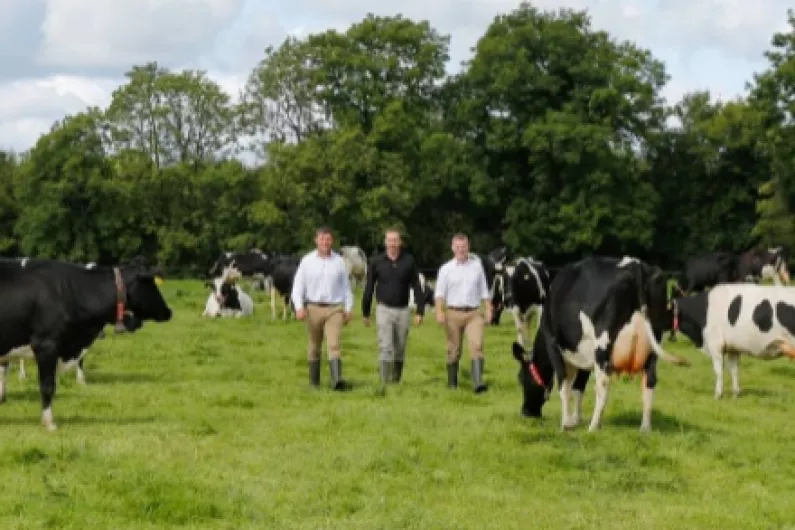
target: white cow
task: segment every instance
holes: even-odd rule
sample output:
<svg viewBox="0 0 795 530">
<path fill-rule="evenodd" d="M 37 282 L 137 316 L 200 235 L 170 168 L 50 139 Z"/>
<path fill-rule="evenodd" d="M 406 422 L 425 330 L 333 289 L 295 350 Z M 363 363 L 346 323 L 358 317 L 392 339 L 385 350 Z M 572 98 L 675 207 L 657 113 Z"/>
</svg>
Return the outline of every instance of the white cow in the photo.
<svg viewBox="0 0 795 530">
<path fill-rule="evenodd" d="M 733 283 L 716 285 L 710 291 L 675 299 L 679 318 L 679 329 L 712 359 L 716 379 L 714 390 L 715 399 L 723 396 L 723 373 L 724 355 L 727 359 L 732 380 L 732 387 L 734 398 L 740 395 L 739 374 L 739 361 L 741 353 L 765 360 L 770 360 L 785 356 L 795 360 L 795 287 Z"/>
<path fill-rule="evenodd" d="M 237 282 L 242 276 L 233 263 L 223 269 L 222 275 L 207 284 L 212 290 L 207 299 L 203 316 L 215 317 L 222 316 L 230 316 L 241 317 L 253 314 L 254 306 L 252 298 L 240 288 Z"/>
<path fill-rule="evenodd" d="M 367 271 L 368 263 L 366 255 L 362 249 L 357 246 L 341 246 L 340 253 L 343 258 L 349 277 L 349 281 L 354 288 L 365 281 Z"/>
</svg>

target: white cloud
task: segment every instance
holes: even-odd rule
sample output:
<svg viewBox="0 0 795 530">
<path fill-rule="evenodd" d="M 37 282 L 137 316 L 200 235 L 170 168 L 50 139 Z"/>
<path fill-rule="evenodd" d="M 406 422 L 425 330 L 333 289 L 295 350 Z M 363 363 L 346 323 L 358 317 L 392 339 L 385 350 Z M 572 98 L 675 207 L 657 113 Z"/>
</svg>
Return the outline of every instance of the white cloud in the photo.
<svg viewBox="0 0 795 530">
<path fill-rule="evenodd" d="M 342 30 L 371 12 L 381 15 L 403 14 L 416 20 L 425 18 L 440 32 L 452 35 L 450 71 L 458 70 L 458 63 L 470 57 L 470 50 L 496 15 L 506 13 L 520 5 L 516 0 L 405 0 L 399 7 L 374 0 L 292 0 L 288 2 L 265 0 L 0 0 L 0 141 L 0 148 L 26 149 L 58 119 L 92 105 L 104 106 L 130 66 L 155 61 L 169 68 L 202 68 L 235 98 L 254 66 L 262 58 L 265 45 L 278 45 L 287 34 L 302 34 L 333 28 Z M 609 31 L 615 38 L 633 40 L 665 62 L 672 79 L 664 92 L 670 103 L 679 99 L 684 92 L 705 88 L 725 98 L 744 93 L 744 83 L 765 66 L 762 55 L 775 31 L 786 30 L 786 9 L 790 0 L 745 1 L 735 0 L 537 0 L 533 3 L 541 9 L 589 9 L 594 27 Z"/>
<path fill-rule="evenodd" d="M 242 7 L 244 0 L 47 0 L 47 11 L 42 26 L 44 37 L 40 51 L 40 61 L 49 66 L 124 68 L 134 64 L 156 59 L 166 62 L 189 59 L 212 49 L 217 35 L 234 20 Z"/>
</svg>

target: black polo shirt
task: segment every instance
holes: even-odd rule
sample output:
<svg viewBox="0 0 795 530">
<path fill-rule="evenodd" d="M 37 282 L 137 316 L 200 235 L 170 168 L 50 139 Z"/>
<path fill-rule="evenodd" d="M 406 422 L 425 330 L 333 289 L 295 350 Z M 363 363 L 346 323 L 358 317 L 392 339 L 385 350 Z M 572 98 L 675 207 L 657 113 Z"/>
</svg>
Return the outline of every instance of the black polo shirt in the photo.
<svg viewBox="0 0 795 530">
<path fill-rule="evenodd" d="M 374 292 L 377 302 L 389 307 L 398 308 L 407 308 L 409 301 L 409 290 L 413 287 L 417 309 L 417 313 L 422 316 L 424 312 L 424 295 L 419 279 L 419 270 L 412 255 L 401 251 L 395 261 L 391 260 L 385 252 L 373 258 L 368 267 L 366 284 L 362 300 L 362 313 L 364 318 L 370 317 L 372 299 Z"/>
</svg>

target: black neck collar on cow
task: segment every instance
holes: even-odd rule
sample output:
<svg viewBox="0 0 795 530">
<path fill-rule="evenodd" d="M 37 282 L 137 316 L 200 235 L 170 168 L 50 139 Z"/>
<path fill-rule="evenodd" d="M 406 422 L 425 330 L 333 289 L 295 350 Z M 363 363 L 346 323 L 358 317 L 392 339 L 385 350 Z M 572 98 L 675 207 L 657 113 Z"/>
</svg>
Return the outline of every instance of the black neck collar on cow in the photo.
<svg viewBox="0 0 795 530">
<path fill-rule="evenodd" d="M 114 267 L 113 269 L 115 281 L 116 293 L 116 314 L 115 333 L 121 333 L 127 330 L 126 329 L 123 323 L 123 318 L 125 313 L 127 301 L 126 290 L 121 273 L 118 267 Z"/>
</svg>

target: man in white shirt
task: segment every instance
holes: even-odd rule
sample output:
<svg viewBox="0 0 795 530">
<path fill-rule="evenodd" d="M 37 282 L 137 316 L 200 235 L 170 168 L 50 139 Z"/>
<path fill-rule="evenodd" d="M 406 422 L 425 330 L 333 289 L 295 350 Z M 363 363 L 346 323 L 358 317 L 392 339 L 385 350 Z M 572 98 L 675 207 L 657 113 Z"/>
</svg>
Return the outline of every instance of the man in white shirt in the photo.
<svg viewBox="0 0 795 530">
<path fill-rule="evenodd" d="M 435 291 L 436 314 L 437 322 L 445 326 L 447 341 L 447 359 L 448 387 L 457 388 L 459 363 L 462 351 L 462 340 L 465 333 L 468 340 L 472 369 L 472 382 L 474 392 L 479 393 L 488 389 L 482 380 L 484 360 L 483 350 L 485 322 L 491 320 L 492 313 L 491 298 L 482 264 L 478 258 L 469 255 L 469 241 L 465 234 L 457 233 L 452 240 L 452 251 L 455 257 L 439 269 Z M 479 310 L 482 301 L 486 303 L 486 321 Z M 446 304 L 446 312 L 442 309 Z"/>
<path fill-rule="evenodd" d="M 322 227 L 317 229 L 315 238 L 316 250 L 304 255 L 295 274 L 291 296 L 298 320 L 305 320 L 308 338 L 308 356 L 310 383 L 316 387 L 320 385 L 320 363 L 322 345 L 325 337 L 332 388 L 343 391 L 347 386 L 342 378 L 342 367 L 340 345 L 343 326 L 351 321 L 354 299 L 343 258 L 332 250 L 333 238 L 330 228 Z"/>
</svg>

